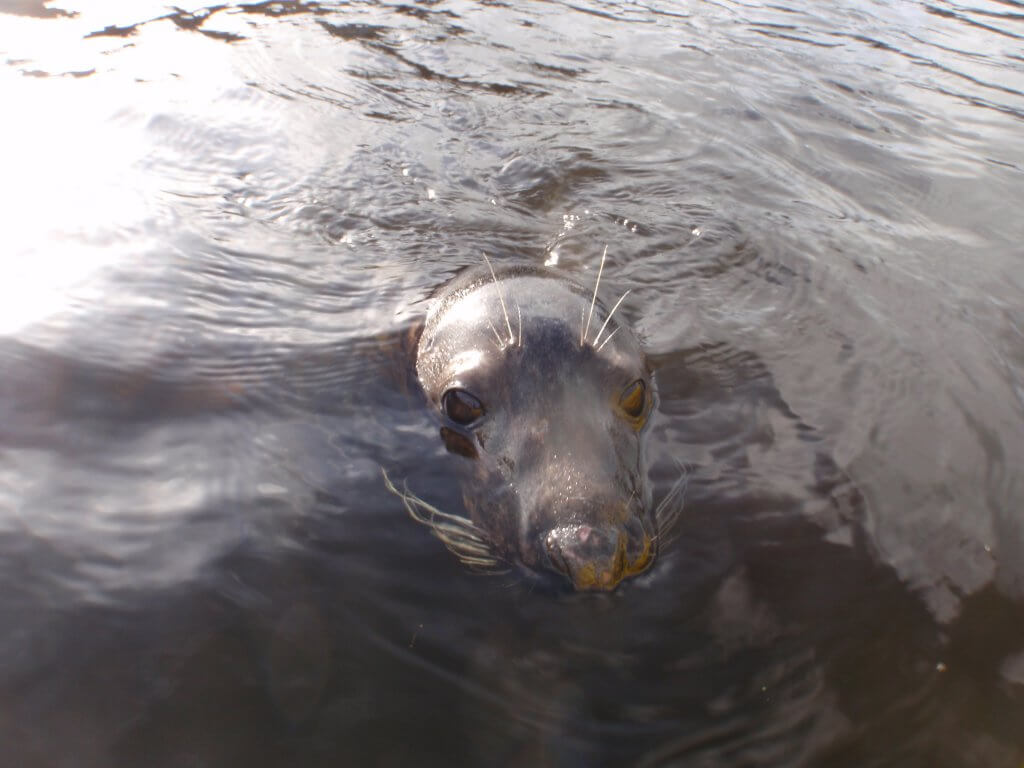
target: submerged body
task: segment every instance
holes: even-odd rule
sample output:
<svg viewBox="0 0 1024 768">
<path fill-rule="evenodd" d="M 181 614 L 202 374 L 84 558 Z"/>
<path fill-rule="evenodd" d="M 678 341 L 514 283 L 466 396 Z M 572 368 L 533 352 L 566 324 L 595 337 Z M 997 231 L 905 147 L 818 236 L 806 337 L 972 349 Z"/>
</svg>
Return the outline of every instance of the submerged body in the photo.
<svg viewBox="0 0 1024 768">
<path fill-rule="evenodd" d="M 429 312 L 417 347 L 416 372 L 429 402 L 439 412 L 441 436 L 450 452 L 461 455 L 463 500 L 472 520 L 440 512 L 410 494 L 403 494 L 409 511 L 433 530 L 461 558 L 473 566 L 521 565 L 532 571 L 561 573 L 577 589 L 613 590 L 623 579 L 646 570 L 655 558 L 658 524 L 652 507 L 644 454 L 644 433 L 656 398 L 650 369 L 637 338 L 596 300 L 596 287 L 588 291 L 554 269 L 516 266 L 498 270 L 475 270 L 446 285 Z"/>
</svg>

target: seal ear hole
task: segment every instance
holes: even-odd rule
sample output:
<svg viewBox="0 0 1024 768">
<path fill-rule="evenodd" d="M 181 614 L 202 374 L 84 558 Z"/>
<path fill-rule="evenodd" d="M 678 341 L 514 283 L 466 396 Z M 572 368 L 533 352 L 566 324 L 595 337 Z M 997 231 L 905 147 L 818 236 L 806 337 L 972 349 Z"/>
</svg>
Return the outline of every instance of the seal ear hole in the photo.
<svg viewBox="0 0 1024 768">
<path fill-rule="evenodd" d="M 640 419 L 644 414 L 646 410 L 647 400 L 647 388 L 645 383 L 642 379 L 638 379 L 627 387 L 621 395 L 619 403 L 625 414 L 632 419 Z"/>
<path fill-rule="evenodd" d="M 469 426 L 483 417 L 485 411 L 482 403 L 478 398 L 463 389 L 453 388 L 444 392 L 441 399 L 441 408 L 445 415 L 455 423 L 464 426 Z"/>
</svg>

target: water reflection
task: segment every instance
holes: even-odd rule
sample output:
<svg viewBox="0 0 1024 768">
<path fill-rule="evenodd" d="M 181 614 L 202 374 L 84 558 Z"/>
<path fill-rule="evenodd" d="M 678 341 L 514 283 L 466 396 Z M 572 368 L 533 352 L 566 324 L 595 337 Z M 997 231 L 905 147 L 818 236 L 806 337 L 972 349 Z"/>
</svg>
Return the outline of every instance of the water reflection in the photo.
<svg viewBox="0 0 1024 768">
<path fill-rule="evenodd" d="M 4 253 L 0 271 L 0 737 L 18 765 L 334 764 L 345 758 L 382 764 L 943 764 L 1020 767 L 1024 493 L 1024 348 L 1020 259 L 1024 89 L 1018 78 L 1020 15 L 1007 3 L 625 5 L 594 2 L 516 6 L 456 1 L 428 4 L 274 2 L 170 9 L 155 3 L 7 3 L 0 11 L 4 107 Z M 409 336 L 432 291 L 481 253 L 555 263 L 590 283 L 606 243 L 608 295 L 632 291 L 622 307 L 651 349 L 661 396 L 650 445 L 656 498 L 670 488 L 682 463 L 691 474 L 678 540 L 652 571 L 606 597 L 546 592 L 511 578 L 470 575 L 402 511 L 380 481 L 381 466 L 445 509 L 461 508 L 454 471 L 409 370 Z"/>
</svg>

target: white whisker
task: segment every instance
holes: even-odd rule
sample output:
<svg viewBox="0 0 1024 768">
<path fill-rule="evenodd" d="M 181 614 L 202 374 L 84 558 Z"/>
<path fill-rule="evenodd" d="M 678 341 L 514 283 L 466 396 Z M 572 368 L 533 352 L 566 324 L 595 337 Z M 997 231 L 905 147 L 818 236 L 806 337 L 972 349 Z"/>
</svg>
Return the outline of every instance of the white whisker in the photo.
<svg viewBox="0 0 1024 768">
<path fill-rule="evenodd" d="M 509 335 L 509 343 L 513 343 L 514 339 L 509 317 L 500 286 L 498 282 L 492 265 L 486 253 L 482 253 L 483 257 L 488 266 L 492 276 L 503 312 Z"/>
<path fill-rule="evenodd" d="M 518 319 L 518 346 L 522 348 L 522 319 L 521 306 L 517 300 L 516 304 Z"/>
<path fill-rule="evenodd" d="M 656 507 L 654 516 L 658 526 L 658 531 L 654 538 L 660 548 L 667 547 L 674 539 L 677 533 L 674 529 L 680 518 L 683 507 L 683 500 L 690 475 L 685 465 L 679 463 L 680 476 L 674 483 L 660 503 Z"/>
<path fill-rule="evenodd" d="M 485 568 L 497 565 L 498 561 L 493 558 L 485 557 L 467 557 L 459 556 L 459 560 L 463 563 L 472 567 L 483 567 Z"/>
<path fill-rule="evenodd" d="M 596 298 L 607 254 L 608 246 L 606 245 L 603 252 L 600 264 L 594 291 L 586 325 L 581 336 L 580 346 L 582 347 L 586 338 L 596 302 Z"/>
<path fill-rule="evenodd" d="M 616 328 L 604 339 L 598 347 L 596 347 L 595 351 L 600 351 L 611 339 L 617 332 L 620 328 Z"/>
<path fill-rule="evenodd" d="M 495 336 L 497 342 L 497 346 L 500 351 L 503 347 L 503 341 L 500 335 L 491 321 L 490 318 L 485 318 L 488 324 Z"/>
<path fill-rule="evenodd" d="M 622 302 L 630 292 L 631 289 L 627 289 L 625 292 L 615 304 L 595 337 L 594 344 L 596 345 L 615 312 Z"/>
<path fill-rule="evenodd" d="M 470 520 L 464 517 L 444 512 L 411 492 L 407 488 L 399 489 L 393 484 L 383 467 L 381 469 L 386 488 L 400 498 L 406 510 L 412 519 L 430 528 L 435 537 L 462 562 L 477 572 L 507 573 L 499 567 L 506 565 L 496 553 L 482 531 Z"/>
</svg>

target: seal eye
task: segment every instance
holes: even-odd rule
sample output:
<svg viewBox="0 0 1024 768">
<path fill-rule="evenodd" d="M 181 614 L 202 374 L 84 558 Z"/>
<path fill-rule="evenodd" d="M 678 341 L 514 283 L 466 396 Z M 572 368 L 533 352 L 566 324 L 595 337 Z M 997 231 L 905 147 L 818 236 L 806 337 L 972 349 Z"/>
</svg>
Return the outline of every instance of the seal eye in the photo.
<svg viewBox="0 0 1024 768">
<path fill-rule="evenodd" d="M 443 394 L 441 402 L 442 409 L 446 416 L 458 425 L 467 426 L 481 418 L 484 414 L 483 404 L 473 395 L 463 389 L 449 389 Z"/>
<path fill-rule="evenodd" d="M 620 399 L 620 405 L 627 416 L 633 419 L 638 419 L 643 416 L 646 406 L 646 386 L 643 380 L 641 379 L 630 384 L 623 393 Z"/>
</svg>

